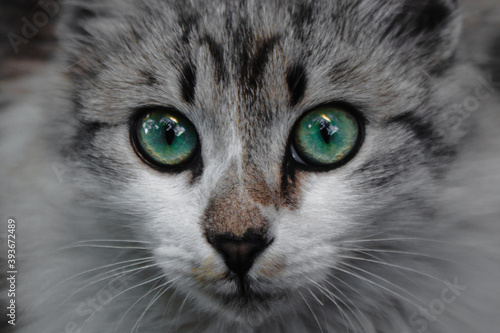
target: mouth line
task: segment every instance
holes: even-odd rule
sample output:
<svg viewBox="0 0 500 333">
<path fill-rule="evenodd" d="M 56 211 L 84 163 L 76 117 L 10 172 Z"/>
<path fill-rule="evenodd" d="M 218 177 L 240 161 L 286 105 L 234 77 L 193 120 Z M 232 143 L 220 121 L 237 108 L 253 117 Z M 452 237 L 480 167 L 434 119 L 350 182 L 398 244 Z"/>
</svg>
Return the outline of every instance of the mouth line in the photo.
<svg viewBox="0 0 500 333">
<path fill-rule="evenodd" d="M 227 271 L 224 276 L 223 279 L 227 281 L 235 282 L 237 284 L 238 290 L 238 295 L 243 299 L 245 299 L 249 297 L 251 293 L 250 285 L 250 281 L 246 275 L 238 275 L 231 271 Z"/>
<path fill-rule="evenodd" d="M 227 306 L 244 307 L 253 307 L 259 304 L 271 302 L 275 301 L 280 302 L 284 299 L 289 297 L 289 288 L 285 287 L 265 278 L 261 280 L 259 276 L 254 276 L 250 274 L 239 275 L 228 269 L 220 273 L 218 277 L 196 284 L 199 286 L 198 291 L 217 303 L 221 303 Z"/>
<path fill-rule="evenodd" d="M 264 303 L 278 300 L 286 296 L 284 293 L 275 293 L 268 291 L 262 291 L 256 290 L 256 288 L 251 286 L 256 283 L 247 277 L 238 277 L 234 274 L 230 273 L 226 275 L 228 280 L 234 281 L 237 284 L 238 290 L 231 294 L 218 295 L 224 303 L 232 303 L 236 302 L 241 306 L 246 306 L 258 303 Z"/>
</svg>

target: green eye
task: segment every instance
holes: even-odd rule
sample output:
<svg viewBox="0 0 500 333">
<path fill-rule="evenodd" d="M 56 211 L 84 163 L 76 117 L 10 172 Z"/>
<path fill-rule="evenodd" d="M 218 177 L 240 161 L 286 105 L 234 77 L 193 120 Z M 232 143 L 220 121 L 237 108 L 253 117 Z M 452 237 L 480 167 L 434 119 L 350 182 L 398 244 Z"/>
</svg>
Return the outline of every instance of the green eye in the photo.
<svg viewBox="0 0 500 333">
<path fill-rule="evenodd" d="M 197 134 L 194 127 L 188 119 L 176 112 L 161 109 L 148 112 L 142 115 L 135 124 L 136 145 L 144 158 L 150 162 L 162 166 L 177 166 L 189 162 L 196 154 L 199 143 Z"/>
<path fill-rule="evenodd" d="M 308 113 L 297 123 L 293 137 L 293 144 L 292 151 L 295 159 L 303 164 L 309 164 L 315 166 L 329 166 L 345 161 L 357 147 L 361 133 L 360 125 L 357 119 L 350 113 L 341 109 L 332 107 L 322 107 Z"/>
</svg>

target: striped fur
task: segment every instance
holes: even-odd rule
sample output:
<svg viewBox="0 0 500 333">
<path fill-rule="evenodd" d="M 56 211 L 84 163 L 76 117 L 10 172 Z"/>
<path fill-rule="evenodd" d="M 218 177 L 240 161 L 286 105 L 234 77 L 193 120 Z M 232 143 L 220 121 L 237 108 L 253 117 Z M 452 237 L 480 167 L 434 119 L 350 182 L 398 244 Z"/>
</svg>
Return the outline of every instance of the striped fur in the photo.
<svg viewBox="0 0 500 333">
<path fill-rule="evenodd" d="M 498 167 L 500 148 L 497 92 L 484 69 L 499 68 L 495 60 L 479 61 L 467 46 L 469 30 L 461 34 L 463 13 L 456 0 L 229 1 L 133 0 L 68 1 L 60 9 L 57 31 L 60 47 L 42 73 L 2 85 L 0 121 L 0 151 L 0 219 L 15 218 L 18 224 L 20 258 L 17 332 L 290 332 L 443 333 L 496 332 L 498 325 L 499 287 Z M 352 110 L 361 116 L 365 131 L 364 142 L 352 160 L 333 170 L 301 167 L 293 160 L 289 137 L 295 123 L 307 111 L 330 102 Z M 175 108 L 195 125 L 201 141 L 200 157 L 187 168 L 168 172 L 156 171 L 137 157 L 130 140 L 130 128 L 139 111 L 154 106 Z M 216 233 L 265 238 L 269 245 L 250 269 L 245 294 L 228 274 L 223 259 L 210 244 Z M 492 54 L 498 51 L 498 38 L 482 42 Z"/>
</svg>

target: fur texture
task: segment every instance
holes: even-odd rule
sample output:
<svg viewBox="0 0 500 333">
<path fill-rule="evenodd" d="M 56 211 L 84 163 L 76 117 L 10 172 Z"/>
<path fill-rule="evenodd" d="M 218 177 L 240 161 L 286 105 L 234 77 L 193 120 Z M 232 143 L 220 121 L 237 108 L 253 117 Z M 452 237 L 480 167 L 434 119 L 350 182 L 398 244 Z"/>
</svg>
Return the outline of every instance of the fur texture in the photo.
<svg viewBox="0 0 500 333">
<path fill-rule="evenodd" d="M 42 72 L 25 79 L 2 82 L 2 108 L 0 112 L 0 218 L 17 220 L 19 264 L 17 301 L 19 318 L 14 332 L 290 332 L 443 333 L 498 332 L 500 299 L 499 180 L 498 95 L 491 83 L 488 61 L 478 61 L 467 45 L 468 31 L 461 35 L 464 14 L 455 0 L 407 1 L 159 1 L 108 0 L 104 1 L 66 2 L 58 27 L 61 48 Z M 348 104 L 363 116 L 366 136 L 358 154 L 342 167 L 327 172 L 304 170 L 293 164 L 288 146 L 291 129 L 304 112 L 324 103 Z M 140 160 L 130 142 L 130 124 L 141 107 L 171 106 L 193 121 L 201 141 L 201 162 L 196 167 L 179 173 L 158 172 Z M 242 296 L 235 280 L 227 278 L 224 260 L 207 240 L 206 233 L 221 229 L 239 234 L 256 225 L 274 241 L 256 260 L 248 274 L 248 293 Z"/>
</svg>

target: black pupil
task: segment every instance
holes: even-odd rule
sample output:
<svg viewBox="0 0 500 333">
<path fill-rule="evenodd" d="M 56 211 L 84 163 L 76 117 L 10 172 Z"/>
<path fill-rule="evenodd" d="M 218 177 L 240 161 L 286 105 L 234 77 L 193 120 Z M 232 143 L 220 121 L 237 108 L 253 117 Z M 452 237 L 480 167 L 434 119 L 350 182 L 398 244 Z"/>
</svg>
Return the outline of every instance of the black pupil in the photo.
<svg viewBox="0 0 500 333">
<path fill-rule="evenodd" d="M 166 141 L 168 145 L 172 145 L 176 137 L 175 129 L 177 125 L 175 122 L 171 121 L 169 121 L 166 126 L 165 133 L 165 135 Z"/>
<path fill-rule="evenodd" d="M 335 131 L 334 126 L 329 121 L 322 119 L 320 121 L 320 133 L 322 137 L 326 144 L 329 144 L 332 136 L 334 135 Z"/>
</svg>

